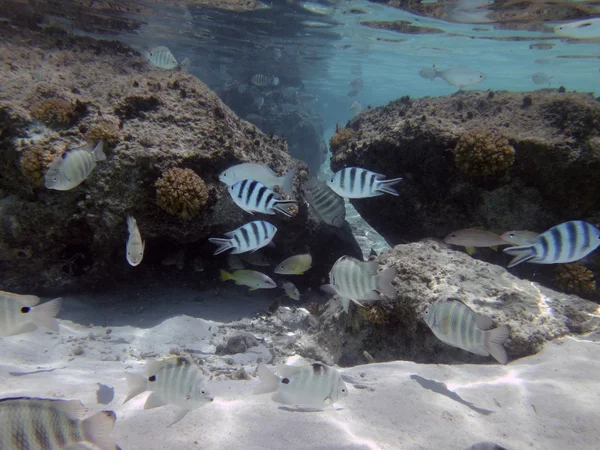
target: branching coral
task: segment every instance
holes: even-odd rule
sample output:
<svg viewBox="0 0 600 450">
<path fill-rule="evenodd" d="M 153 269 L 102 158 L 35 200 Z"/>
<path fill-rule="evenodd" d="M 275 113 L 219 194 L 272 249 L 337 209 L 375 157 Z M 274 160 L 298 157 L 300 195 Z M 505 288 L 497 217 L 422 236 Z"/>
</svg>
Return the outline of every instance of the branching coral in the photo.
<svg viewBox="0 0 600 450">
<path fill-rule="evenodd" d="M 65 151 L 66 147 L 62 148 L 50 145 L 36 144 L 37 145 L 28 146 L 24 148 L 21 153 L 20 164 L 22 174 L 27 178 L 34 187 L 42 187 L 44 184 L 44 176 L 51 162 Z"/>
<path fill-rule="evenodd" d="M 357 133 L 351 128 L 342 128 L 332 136 L 330 140 L 330 149 L 332 153 L 336 152 L 340 149 L 348 145 Z"/>
<path fill-rule="evenodd" d="M 64 127 L 69 126 L 76 122 L 85 111 L 85 105 L 78 101 L 74 102 L 69 102 L 60 98 L 47 98 L 38 100 L 31 105 L 30 112 L 31 117 L 52 126 Z"/>
<path fill-rule="evenodd" d="M 567 264 L 558 266 L 555 270 L 556 281 L 561 290 L 568 293 L 585 294 L 592 294 L 596 292 L 596 285 L 592 271 L 582 265 L 577 263 Z"/>
<path fill-rule="evenodd" d="M 102 138 L 107 145 L 111 146 L 115 145 L 119 139 L 119 119 L 113 116 L 104 116 L 94 122 L 85 133 L 85 137 L 88 142 L 96 142 Z"/>
<path fill-rule="evenodd" d="M 494 132 L 481 129 L 475 129 L 466 132 L 462 135 L 453 151 L 455 164 L 458 169 L 466 175 L 473 177 L 487 177 L 500 174 L 510 167 L 514 163 L 515 157 L 515 150 L 509 143 L 507 139 Z"/>
<path fill-rule="evenodd" d="M 157 191 L 157 204 L 164 210 L 173 215 L 177 215 L 185 220 L 189 220 L 196 216 L 202 208 L 204 208 L 208 200 L 208 190 L 206 185 L 202 178 L 193 171 L 189 169 L 174 168 L 164 172 L 155 184 Z"/>
</svg>

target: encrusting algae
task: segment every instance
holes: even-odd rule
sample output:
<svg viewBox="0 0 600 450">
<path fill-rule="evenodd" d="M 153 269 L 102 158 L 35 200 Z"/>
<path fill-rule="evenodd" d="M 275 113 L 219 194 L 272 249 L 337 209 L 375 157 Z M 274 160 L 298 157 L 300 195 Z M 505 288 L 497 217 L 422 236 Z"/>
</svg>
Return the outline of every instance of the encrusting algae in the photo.
<svg viewBox="0 0 600 450">
<path fill-rule="evenodd" d="M 556 281 L 561 290 L 567 293 L 584 294 L 592 294 L 596 292 L 596 286 L 593 273 L 592 271 L 581 264 L 577 263 L 567 264 L 559 265 L 555 270 Z"/>
<path fill-rule="evenodd" d="M 47 144 L 35 144 L 37 145 L 27 146 L 21 153 L 20 164 L 21 172 L 30 182 L 35 187 L 40 187 L 44 186 L 44 176 L 51 162 L 65 151 L 66 147 L 61 148 L 59 147 Z"/>
<path fill-rule="evenodd" d="M 119 119 L 115 117 L 107 116 L 100 118 L 93 122 L 85 133 L 85 139 L 90 142 L 96 142 L 102 139 L 107 145 L 111 146 L 115 145 L 119 140 Z"/>
<path fill-rule="evenodd" d="M 68 127 L 77 121 L 85 109 L 85 105 L 80 102 L 70 102 L 60 98 L 48 98 L 38 100 L 33 103 L 30 109 L 30 114 L 33 119 L 38 120 L 48 125 L 58 127 Z"/>
<path fill-rule="evenodd" d="M 348 145 L 349 143 L 354 137 L 357 133 L 351 128 L 342 128 L 335 134 L 331 137 L 330 142 L 330 149 L 333 154 L 338 150 Z"/>
<path fill-rule="evenodd" d="M 453 151 L 455 165 L 464 174 L 471 177 L 487 177 L 501 174 L 513 164 L 515 160 L 515 151 L 506 138 L 494 132 L 478 128 L 465 132 L 461 137 Z"/>
<path fill-rule="evenodd" d="M 163 209 L 169 213 L 180 217 L 185 220 L 189 220 L 195 217 L 205 206 L 208 200 L 208 189 L 203 179 L 190 169 L 172 168 L 161 175 L 155 185 L 157 192 L 157 204 Z"/>
</svg>

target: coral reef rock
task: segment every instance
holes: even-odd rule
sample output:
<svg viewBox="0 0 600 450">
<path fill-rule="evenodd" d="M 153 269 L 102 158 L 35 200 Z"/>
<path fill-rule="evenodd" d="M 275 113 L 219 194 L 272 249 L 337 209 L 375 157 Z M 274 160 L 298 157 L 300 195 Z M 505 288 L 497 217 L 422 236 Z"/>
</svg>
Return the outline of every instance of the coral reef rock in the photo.
<svg viewBox="0 0 600 450">
<path fill-rule="evenodd" d="M 496 325 L 508 324 L 511 329 L 510 336 L 505 345 L 510 360 L 539 352 L 546 342 L 563 335 L 588 333 L 598 328 L 598 304 L 572 295 L 563 294 L 513 276 L 502 267 L 474 259 L 464 253 L 452 250 L 432 239 L 420 242 L 397 246 L 377 258 L 382 268 L 393 266 L 399 271 L 393 283 L 397 294 L 397 300 L 387 299 L 369 303 L 365 308 L 351 307 L 349 315 L 344 313 L 337 298 L 330 300 L 319 317 L 317 342 L 328 348 L 336 361 L 343 365 L 365 363 L 365 350 L 378 362 L 400 359 L 426 363 L 477 362 L 495 363 L 491 357 L 478 356 L 445 344 L 438 339 L 421 318 L 425 308 L 439 299 L 458 298 L 475 311 L 493 319 Z"/>
<path fill-rule="evenodd" d="M 454 230 L 477 226 L 504 231 L 517 229 L 541 232 L 559 223 L 577 218 L 594 222 L 600 219 L 600 111 L 600 103 L 592 95 L 577 93 L 561 93 L 549 88 L 525 94 L 504 92 L 459 92 L 450 96 L 414 100 L 404 97 L 385 106 L 365 111 L 349 122 L 348 127 L 331 138 L 331 169 L 336 171 L 348 166 L 359 166 L 385 175 L 389 178 L 404 177 L 397 187 L 400 197 L 386 196 L 351 201 L 364 219 L 393 244 L 430 237 L 442 237 Z"/>
<path fill-rule="evenodd" d="M 40 293 L 93 285 L 100 287 L 120 281 L 131 283 L 153 280 L 172 268 L 160 264 L 171 253 L 184 249 L 187 260 L 202 260 L 205 270 L 201 276 L 193 272 L 193 264 L 167 278 L 176 284 L 189 283 L 198 289 L 218 282 L 214 272 L 227 264 L 225 256 L 213 258 L 214 246 L 207 242 L 209 236 L 220 236 L 255 218 L 267 219 L 278 227 L 272 258 L 276 261 L 297 253 L 311 252 L 316 262 L 308 277 L 322 278 L 340 253 L 352 252 L 356 245 L 338 237 L 310 211 L 300 197 L 300 179 L 307 176 L 306 165 L 291 158 L 284 139 L 265 135 L 253 125 L 237 117 L 207 86 L 194 76 L 182 72 L 153 69 L 132 49 L 120 43 L 73 36 L 57 31 L 39 33 L 8 25 L 0 30 L 3 42 L 0 57 L 11 62 L 11 69 L 0 73 L 3 94 L 0 103 L 0 267 L 0 289 L 19 292 Z M 217 179 L 221 171 L 242 161 L 267 165 L 282 175 L 297 165 L 301 176 L 296 179 L 296 198 L 300 199 L 298 214 L 292 219 L 276 216 L 250 216 L 233 203 L 224 184 Z M 102 138 L 107 159 L 99 163 L 83 183 L 70 191 L 53 191 L 43 187 L 43 175 L 52 159 L 66 150 Z M 134 216 L 146 245 L 143 263 L 134 269 L 125 262 L 126 215 Z M 58 102 L 44 103 L 42 99 L 62 99 Z"/>
</svg>

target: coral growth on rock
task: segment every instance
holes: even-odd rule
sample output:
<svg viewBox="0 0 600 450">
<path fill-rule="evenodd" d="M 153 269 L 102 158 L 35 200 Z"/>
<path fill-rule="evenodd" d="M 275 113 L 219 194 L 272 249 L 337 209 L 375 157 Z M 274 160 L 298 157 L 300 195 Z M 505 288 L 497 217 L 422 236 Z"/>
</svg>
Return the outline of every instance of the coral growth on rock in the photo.
<svg viewBox="0 0 600 450">
<path fill-rule="evenodd" d="M 556 281 L 561 290 L 568 293 L 583 294 L 592 294 L 596 292 L 596 285 L 592 271 L 581 264 L 577 263 L 570 264 L 559 265 L 555 270 Z"/>
<path fill-rule="evenodd" d="M 21 173 L 27 178 L 34 187 L 42 187 L 44 184 L 44 175 L 52 161 L 58 156 L 64 152 L 66 148 L 61 148 L 51 145 L 38 144 L 34 145 L 28 146 L 21 152 L 20 165 Z"/>
<path fill-rule="evenodd" d="M 60 98 L 47 98 L 35 101 L 30 108 L 30 114 L 33 119 L 39 120 L 51 126 L 62 127 L 66 127 L 71 125 L 76 122 L 85 111 L 85 105 L 79 102 L 69 102 Z"/>
<path fill-rule="evenodd" d="M 356 133 L 353 129 L 349 128 L 345 128 L 340 130 L 331 137 L 330 142 L 330 149 L 332 153 L 336 153 L 338 149 L 348 146 L 349 142 L 353 139 Z"/>
<path fill-rule="evenodd" d="M 119 119 L 113 116 L 105 116 L 100 118 L 93 123 L 91 125 L 85 133 L 86 140 L 90 142 L 96 142 L 101 139 L 109 146 L 113 146 L 119 139 Z"/>
<path fill-rule="evenodd" d="M 185 220 L 189 220 L 196 216 L 202 208 L 204 208 L 208 200 L 208 189 L 203 179 L 190 169 L 173 168 L 163 173 L 156 183 L 157 203 L 160 207 L 172 215 L 176 215 Z"/>
<path fill-rule="evenodd" d="M 487 177 L 500 174 L 513 165 L 515 158 L 515 150 L 509 143 L 507 139 L 494 132 L 480 128 L 464 132 L 453 151 L 455 165 L 464 174 L 471 177 Z"/>
</svg>

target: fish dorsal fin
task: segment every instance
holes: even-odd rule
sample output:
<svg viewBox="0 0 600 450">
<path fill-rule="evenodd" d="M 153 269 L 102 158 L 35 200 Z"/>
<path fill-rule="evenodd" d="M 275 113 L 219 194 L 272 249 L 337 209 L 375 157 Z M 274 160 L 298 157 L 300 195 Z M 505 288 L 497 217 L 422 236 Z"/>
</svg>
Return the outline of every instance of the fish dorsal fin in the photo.
<svg viewBox="0 0 600 450">
<path fill-rule="evenodd" d="M 166 405 L 167 403 L 158 393 L 154 392 L 152 392 L 145 402 L 144 407 L 145 410 L 154 408 Z"/>
<path fill-rule="evenodd" d="M 15 294 L 8 292 L 4 291 L 0 291 L 0 297 L 3 297 L 19 302 L 21 305 L 31 307 L 35 306 L 40 303 L 40 298 L 36 296 L 32 295 L 23 295 Z"/>
<path fill-rule="evenodd" d="M 47 401 L 51 401 L 53 402 L 51 406 L 63 412 L 73 419 L 81 419 L 85 416 L 86 410 L 85 406 L 78 400 L 45 400 Z"/>
<path fill-rule="evenodd" d="M 350 261 L 359 265 L 361 267 L 364 262 L 357 259 L 353 257 L 349 256 L 343 256 L 340 260 L 343 258 L 345 260 Z"/>
<path fill-rule="evenodd" d="M 276 371 L 279 376 L 283 378 L 288 378 L 292 377 L 303 370 L 306 370 L 307 365 L 297 366 L 293 366 L 282 364 L 276 365 Z"/>
<path fill-rule="evenodd" d="M 166 366 L 171 364 L 182 365 L 192 365 L 193 363 L 186 358 L 179 356 L 175 356 L 160 360 L 152 360 L 147 362 L 146 369 L 148 375 L 154 375 L 161 369 Z"/>
<path fill-rule="evenodd" d="M 482 315 L 478 313 L 475 313 L 475 320 L 478 328 L 484 331 L 489 330 L 493 328 L 494 324 L 493 320 L 488 317 Z"/>
</svg>

